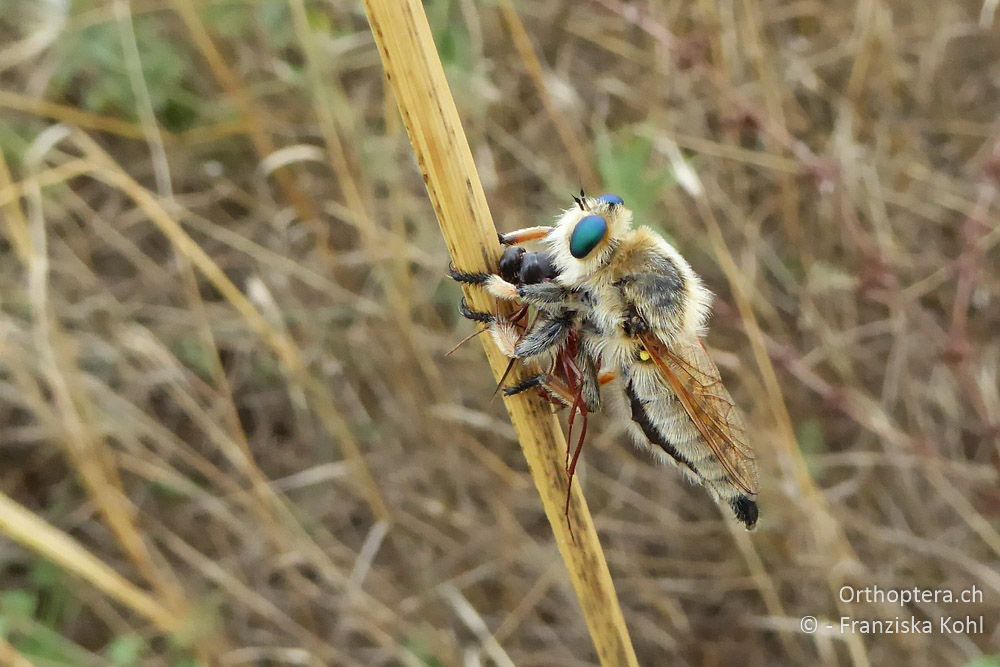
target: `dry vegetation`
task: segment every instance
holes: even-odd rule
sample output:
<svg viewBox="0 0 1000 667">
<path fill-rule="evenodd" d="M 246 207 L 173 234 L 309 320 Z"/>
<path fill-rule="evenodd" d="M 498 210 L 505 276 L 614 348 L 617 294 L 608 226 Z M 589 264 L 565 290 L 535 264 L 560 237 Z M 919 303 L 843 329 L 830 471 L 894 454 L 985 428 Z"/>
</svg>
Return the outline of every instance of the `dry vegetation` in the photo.
<svg viewBox="0 0 1000 667">
<path fill-rule="evenodd" d="M 443 354 L 472 328 L 455 313 L 459 290 L 443 276 L 448 258 L 361 8 L 340 0 L 6 1 L 0 14 L 0 540 L 0 660 L 16 664 L 592 665 L 592 643 L 515 441 L 479 349 Z M 635 453 L 614 421 L 594 419 L 582 479 L 641 664 L 830 664 L 997 665 L 1000 634 L 998 443 L 1000 431 L 1000 11 L 995 0 L 922 2 L 895 0 L 516 3 L 436 0 L 425 3 L 497 224 L 504 230 L 546 221 L 581 187 L 621 194 L 642 220 L 672 238 L 719 297 L 708 341 L 751 425 L 762 468 L 762 523 L 752 536 L 741 531 L 701 491 Z M 804 614 L 821 618 L 983 616 L 983 633 L 894 636 L 800 632 Z M 887 605 L 837 601 L 840 585 L 982 590 L 978 604 Z M 696 171 L 705 193 L 693 197 L 677 166 Z"/>
</svg>

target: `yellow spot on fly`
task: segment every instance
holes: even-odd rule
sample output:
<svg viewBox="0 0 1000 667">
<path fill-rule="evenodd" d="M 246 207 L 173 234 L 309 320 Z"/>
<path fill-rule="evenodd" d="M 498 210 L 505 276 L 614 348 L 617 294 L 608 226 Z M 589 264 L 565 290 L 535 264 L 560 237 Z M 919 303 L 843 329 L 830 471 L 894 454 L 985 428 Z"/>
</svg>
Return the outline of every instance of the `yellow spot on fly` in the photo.
<svg viewBox="0 0 1000 667">
<path fill-rule="evenodd" d="M 639 357 L 640 361 L 646 362 L 650 360 L 651 358 L 650 354 L 644 349 L 639 350 Z"/>
</svg>

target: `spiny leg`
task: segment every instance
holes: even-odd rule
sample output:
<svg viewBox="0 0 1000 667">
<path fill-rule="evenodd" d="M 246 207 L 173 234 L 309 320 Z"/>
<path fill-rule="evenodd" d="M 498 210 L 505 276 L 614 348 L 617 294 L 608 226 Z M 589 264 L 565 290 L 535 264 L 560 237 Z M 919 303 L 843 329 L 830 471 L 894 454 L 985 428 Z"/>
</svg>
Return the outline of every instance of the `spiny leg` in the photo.
<svg viewBox="0 0 1000 667">
<path fill-rule="evenodd" d="M 575 474 L 576 466 L 582 451 L 582 447 L 587 433 L 588 421 L 588 413 L 583 411 L 583 423 L 579 440 L 571 461 L 567 471 L 568 475 L 568 483 L 566 503 L 564 513 L 568 519 L 568 516 L 572 484 Z M 567 454 L 569 450 L 569 442 L 567 442 Z"/>
<path fill-rule="evenodd" d="M 588 359 L 589 368 L 583 371 L 578 368 L 576 363 L 572 358 L 568 357 L 560 361 L 566 365 L 564 371 L 568 379 L 572 373 L 578 387 L 575 391 L 562 379 L 554 374 L 546 373 L 530 377 L 515 385 L 504 390 L 505 395 L 512 396 L 534 389 L 540 389 L 564 405 L 570 407 L 570 423 L 567 438 L 566 467 L 568 478 L 567 494 L 564 514 L 568 517 L 572 483 L 588 430 L 589 412 L 584 396 L 586 383 L 593 382 L 595 387 L 612 381 L 616 378 L 612 372 L 598 375 L 593 361 Z M 570 452 L 573 424 L 577 411 L 583 416 L 583 422 L 579 438 L 571 457 Z"/>
<path fill-rule="evenodd" d="M 505 389 L 505 395 L 511 396 L 532 389 L 542 389 L 565 405 L 571 406 L 570 423 L 570 431 L 567 437 L 567 458 L 566 467 L 568 475 L 567 492 L 564 510 L 564 514 L 568 521 L 573 479 L 577 464 L 587 432 L 588 424 L 588 410 L 581 404 L 583 389 L 582 384 L 575 393 L 564 381 L 552 374 L 541 374 L 525 380 L 513 387 Z M 572 431 L 572 421 L 578 409 L 583 417 L 583 423 L 579 440 L 571 460 L 569 451 Z"/>
<path fill-rule="evenodd" d="M 505 388 L 503 392 L 505 396 L 513 396 L 534 389 L 540 389 L 568 408 L 573 402 L 573 393 L 565 383 L 553 374 L 543 373 L 528 378 L 513 386 Z"/>
<path fill-rule="evenodd" d="M 487 273 L 472 273 L 459 271 L 453 265 L 449 265 L 448 275 L 454 280 L 467 284 L 481 285 L 487 281 L 491 274 Z"/>
<path fill-rule="evenodd" d="M 577 369 L 577 386 L 570 412 L 567 437 L 566 466 L 567 478 L 567 492 L 564 510 L 565 518 L 569 521 L 569 508 L 571 497 L 572 485 L 578 460 L 580 456 L 587 432 L 589 420 L 589 411 L 583 403 L 584 390 L 584 383 L 581 372 Z M 582 416 L 582 429 L 570 461 L 570 449 L 572 441 L 572 434 L 575 416 L 579 412 Z M 571 359 L 566 359 L 569 365 L 575 366 L 575 362 Z"/>
<path fill-rule="evenodd" d="M 459 311 L 462 316 L 478 323 L 485 324 L 496 345 L 504 356 L 513 359 L 517 358 L 516 347 L 524 335 L 516 322 L 500 317 L 488 312 L 478 311 L 471 308 L 463 296 L 459 306 Z"/>
<path fill-rule="evenodd" d="M 524 359 L 539 356 L 548 351 L 557 350 L 565 345 L 574 327 L 575 313 L 570 312 L 557 316 L 553 316 L 542 313 L 528 331 L 518 343 L 515 349 L 515 356 Z"/>
<path fill-rule="evenodd" d="M 460 302 L 459 311 L 462 316 L 473 321 L 489 325 L 493 324 L 497 319 L 495 315 L 489 312 L 477 311 L 470 308 L 466 299 L 463 297 Z"/>
<path fill-rule="evenodd" d="M 449 276 L 456 281 L 466 284 L 479 286 L 485 289 L 496 298 L 502 300 L 520 302 L 518 286 L 513 283 L 509 282 L 499 275 L 488 273 L 472 273 L 459 271 L 450 265 L 449 270 Z"/>
</svg>

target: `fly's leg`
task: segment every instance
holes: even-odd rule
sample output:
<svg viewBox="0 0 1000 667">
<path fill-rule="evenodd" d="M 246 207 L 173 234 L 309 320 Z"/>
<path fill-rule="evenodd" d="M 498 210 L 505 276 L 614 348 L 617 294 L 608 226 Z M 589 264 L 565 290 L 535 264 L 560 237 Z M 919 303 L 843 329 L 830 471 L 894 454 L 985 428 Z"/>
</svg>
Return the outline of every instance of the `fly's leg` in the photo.
<svg viewBox="0 0 1000 667">
<path fill-rule="evenodd" d="M 599 372 L 598 379 L 598 383 L 601 387 L 616 380 L 618 376 L 616 372 L 610 371 Z"/>
<path fill-rule="evenodd" d="M 463 297 L 459 307 L 460 314 L 467 319 L 486 325 L 501 352 L 509 358 L 524 361 L 528 361 L 559 350 L 566 342 L 574 326 L 573 313 L 566 313 L 560 316 L 554 316 L 543 313 L 525 334 L 525 327 L 519 322 L 524 316 L 521 312 L 509 319 L 497 316 L 491 313 L 473 310 Z"/>
<path fill-rule="evenodd" d="M 557 402 L 570 409 L 569 424 L 569 431 L 567 435 L 566 470 L 568 477 L 567 493 L 564 513 L 568 519 L 572 484 L 576 468 L 587 433 L 589 412 L 592 403 L 595 410 L 599 405 L 599 387 L 602 381 L 593 360 L 581 347 L 574 358 L 569 354 L 560 355 L 556 361 L 562 376 L 550 373 L 537 375 L 527 379 L 515 386 L 505 390 L 505 395 L 509 396 L 533 389 L 540 390 Z M 574 420 L 578 411 L 582 417 L 582 430 L 571 457 L 570 451 Z"/>
<path fill-rule="evenodd" d="M 515 352 L 516 357 L 522 359 L 537 357 L 549 351 L 559 350 L 565 345 L 574 326 L 575 313 L 567 312 L 558 316 L 554 316 L 542 313 L 531 328 L 516 345 Z"/>
<path fill-rule="evenodd" d="M 542 373 L 528 378 L 513 386 L 505 388 L 503 392 L 505 396 L 514 396 L 534 389 L 542 391 L 551 398 L 565 407 L 570 407 L 574 399 L 573 393 L 565 383 L 555 375 L 548 373 Z"/>
<path fill-rule="evenodd" d="M 522 337 L 522 330 L 515 321 L 502 318 L 487 312 L 472 310 L 463 296 L 459 306 L 459 313 L 467 319 L 486 325 L 487 329 L 501 353 L 511 359 L 517 358 L 516 349 L 518 344 Z"/>
<path fill-rule="evenodd" d="M 561 285 L 552 281 L 519 285 L 508 281 L 498 274 L 484 273 L 467 273 L 451 268 L 448 273 L 452 279 L 462 283 L 481 287 L 499 300 L 531 305 L 548 312 L 558 312 L 578 306 L 578 297 Z"/>
<path fill-rule="evenodd" d="M 497 320 L 496 316 L 491 313 L 479 311 L 476 311 L 470 308 L 465 298 L 463 297 L 459 306 L 459 311 L 462 316 L 473 321 L 488 325 L 492 324 Z"/>
<path fill-rule="evenodd" d="M 549 226 L 536 226 L 517 230 L 504 234 L 498 234 L 499 241 L 502 245 L 509 246 L 519 245 L 519 244 L 543 239 L 552 231 L 553 227 Z"/>
<path fill-rule="evenodd" d="M 465 284 L 480 286 L 497 299 L 507 301 L 519 302 L 518 286 L 506 280 L 500 275 L 488 273 L 468 273 L 459 271 L 450 266 L 449 274 L 452 279 Z"/>
</svg>

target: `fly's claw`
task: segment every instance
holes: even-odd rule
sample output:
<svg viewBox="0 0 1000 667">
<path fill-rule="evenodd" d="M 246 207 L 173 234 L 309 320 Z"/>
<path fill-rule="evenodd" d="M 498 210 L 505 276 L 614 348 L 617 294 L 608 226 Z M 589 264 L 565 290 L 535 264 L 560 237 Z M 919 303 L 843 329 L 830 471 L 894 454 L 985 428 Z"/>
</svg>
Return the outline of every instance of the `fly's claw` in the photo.
<svg viewBox="0 0 1000 667">
<path fill-rule="evenodd" d="M 470 308 L 465 298 L 463 297 L 460 302 L 459 309 L 460 314 L 467 319 L 488 325 L 494 323 L 496 318 L 493 314 L 487 312 L 477 311 Z"/>
<path fill-rule="evenodd" d="M 544 376 L 536 376 L 527 379 L 513 386 L 507 387 L 502 390 L 504 395 L 508 397 L 516 395 L 535 388 L 542 387 Z"/>
<path fill-rule="evenodd" d="M 449 275 L 452 279 L 466 284 L 479 285 L 486 283 L 490 276 L 488 273 L 468 273 L 462 272 L 456 269 L 453 264 L 449 264 Z"/>
</svg>

